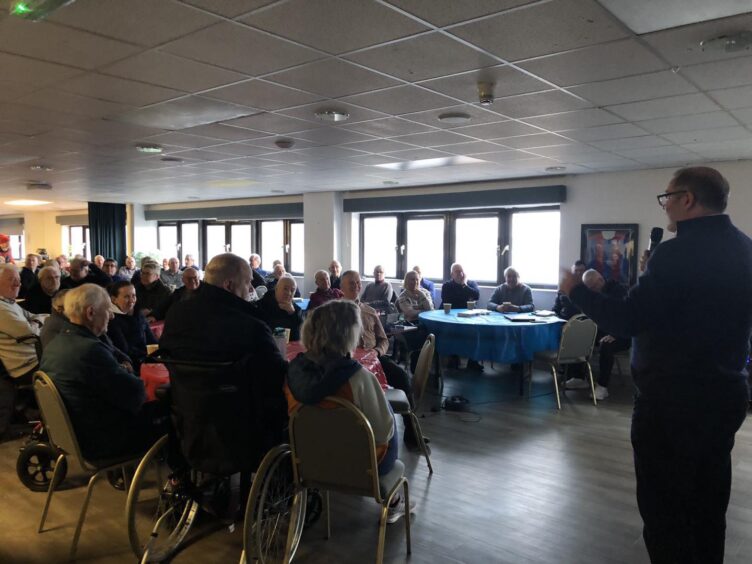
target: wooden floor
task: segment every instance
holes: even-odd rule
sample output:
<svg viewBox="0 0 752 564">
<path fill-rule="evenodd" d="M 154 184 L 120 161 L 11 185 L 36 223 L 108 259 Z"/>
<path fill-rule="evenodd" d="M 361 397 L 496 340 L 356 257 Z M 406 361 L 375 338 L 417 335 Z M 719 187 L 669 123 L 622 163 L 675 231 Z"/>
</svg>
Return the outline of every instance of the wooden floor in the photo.
<svg viewBox="0 0 752 564">
<path fill-rule="evenodd" d="M 487 369 L 484 374 L 451 371 L 446 378 L 445 395 L 461 394 L 471 400 L 469 413 L 445 412 L 426 414 L 422 426 L 432 440 L 434 475 L 429 478 L 425 463 L 414 454 L 403 451 L 413 499 L 419 504 L 413 523 L 413 555 L 406 557 L 402 522 L 388 527 L 386 562 L 419 564 L 542 563 L 648 563 L 641 535 L 641 521 L 636 507 L 629 430 L 631 384 L 615 379 L 612 396 L 595 408 L 583 392 L 568 392 L 561 412 L 557 412 L 546 373 L 535 371 L 532 399 L 518 397 L 516 382 L 510 375 Z M 84 489 L 78 486 L 56 494 L 48 521 L 53 530 L 37 535 L 36 527 L 45 496 L 25 490 L 14 474 L 19 441 L 0 444 L 0 563 L 52 563 L 65 561 Z M 374 501 L 333 495 L 332 539 L 323 540 L 323 521 L 304 533 L 296 563 L 360 563 L 372 561 L 376 544 L 378 512 Z M 104 483 L 96 488 L 79 548 L 79 561 L 97 563 L 135 562 L 128 548 L 123 516 L 124 496 Z M 729 564 L 749 563 L 752 543 L 752 429 L 748 420 L 736 438 L 732 500 L 728 513 L 727 558 Z M 240 531 L 210 530 L 211 521 L 197 529 L 205 532 L 173 559 L 177 563 L 237 563 L 241 549 Z"/>
</svg>

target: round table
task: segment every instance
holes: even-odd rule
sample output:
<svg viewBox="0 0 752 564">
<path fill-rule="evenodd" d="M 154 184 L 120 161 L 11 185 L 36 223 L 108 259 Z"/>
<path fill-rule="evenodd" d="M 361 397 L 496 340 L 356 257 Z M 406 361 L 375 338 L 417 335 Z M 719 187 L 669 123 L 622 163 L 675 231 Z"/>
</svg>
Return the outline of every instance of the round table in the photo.
<svg viewBox="0 0 752 564">
<path fill-rule="evenodd" d="M 453 309 L 447 314 L 442 309 L 419 313 L 420 322 L 436 337 L 436 352 L 442 356 L 455 355 L 478 360 L 486 360 L 506 364 L 530 362 L 536 352 L 547 350 L 558 350 L 562 326 L 564 321 L 556 317 L 540 318 L 534 317 L 529 314 L 503 314 L 496 312 L 470 317 L 459 317 L 459 313 L 468 311 L 465 309 Z M 513 322 L 506 316 L 532 319 L 528 322 Z"/>
</svg>

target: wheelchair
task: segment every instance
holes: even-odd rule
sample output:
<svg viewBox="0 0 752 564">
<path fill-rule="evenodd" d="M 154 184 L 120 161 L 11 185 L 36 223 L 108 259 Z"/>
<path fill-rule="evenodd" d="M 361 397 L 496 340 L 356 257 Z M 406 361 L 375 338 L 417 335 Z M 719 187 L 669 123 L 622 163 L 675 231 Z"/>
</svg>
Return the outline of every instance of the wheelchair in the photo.
<svg viewBox="0 0 752 564">
<path fill-rule="evenodd" d="M 260 462 L 242 456 L 242 433 L 239 429 L 240 398 L 244 397 L 240 380 L 233 377 L 234 363 L 184 361 L 157 357 L 148 361 L 165 363 L 171 375 L 171 386 L 160 389 L 158 395 L 171 406 L 173 432 L 160 438 L 147 452 L 139 464 L 131 481 L 126 504 L 126 516 L 129 542 L 134 553 L 141 563 L 166 561 L 179 550 L 202 513 L 210 515 L 233 530 L 235 521 L 240 517 L 239 502 L 246 493 L 248 497 L 243 518 L 243 551 L 240 561 L 266 564 L 290 562 L 295 554 L 306 520 L 307 492 L 294 488 L 290 446 L 281 444 L 269 450 Z"/>
</svg>

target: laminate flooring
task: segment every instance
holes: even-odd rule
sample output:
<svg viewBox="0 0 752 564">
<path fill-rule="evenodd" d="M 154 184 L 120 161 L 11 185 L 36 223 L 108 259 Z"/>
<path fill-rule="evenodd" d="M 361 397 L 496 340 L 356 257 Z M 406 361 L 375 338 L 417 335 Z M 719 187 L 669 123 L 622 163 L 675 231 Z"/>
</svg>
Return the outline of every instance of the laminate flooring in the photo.
<svg viewBox="0 0 752 564">
<path fill-rule="evenodd" d="M 388 527 L 385 562 L 418 564 L 503 563 L 641 564 L 649 562 L 641 536 L 641 521 L 637 510 L 629 431 L 631 408 L 631 383 L 615 376 L 611 397 L 595 408 L 585 392 L 567 392 L 561 411 L 556 411 L 550 378 L 544 371 L 535 371 L 531 399 L 519 397 L 516 378 L 502 370 L 493 370 L 487 363 L 486 372 L 446 371 L 444 395 L 460 394 L 469 399 L 468 412 L 427 412 L 421 423 L 431 440 L 434 475 L 429 477 L 425 461 L 416 454 L 402 450 L 413 500 L 419 505 L 413 520 L 413 554 L 406 557 L 403 522 Z M 65 562 L 84 491 L 82 479 L 70 478 L 65 483 L 74 486 L 55 494 L 48 521 L 51 530 L 39 535 L 35 532 L 45 495 L 27 491 L 15 477 L 15 461 L 21 441 L 0 443 L 0 564 Z M 332 538 L 325 541 L 323 519 L 305 532 L 295 561 L 308 564 L 373 562 L 377 538 L 378 506 L 371 500 L 332 494 Z M 124 495 L 103 482 L 96 487 L 79 547 L 80 563 L 134 563 L 128 544 L 123 515 Z M 752 545 L 752 429 L 748 420 L 737 435 L 732 496 L 728 513 L 727 564 L 749 563 Z M 172 561 L 176 563 L 237 563 L 242 545 L 239 526 L 233 533 L 206 518 L 195 527 L 190 543 Z"/>
</svg>

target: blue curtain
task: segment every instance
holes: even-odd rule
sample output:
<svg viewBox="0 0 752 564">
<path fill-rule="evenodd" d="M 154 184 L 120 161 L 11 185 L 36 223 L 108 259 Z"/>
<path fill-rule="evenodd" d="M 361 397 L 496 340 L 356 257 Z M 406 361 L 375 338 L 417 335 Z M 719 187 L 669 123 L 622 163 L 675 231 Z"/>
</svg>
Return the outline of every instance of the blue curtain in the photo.
<svg viewBox="0 0 752 564">
<path fill-rule="evenodd" d="M 94 202 L 88 202 L 88 211 L 89 225 L 91 240 L 91 253 L 92 257 L 98 254 L 108 258 L 113 258 L 122 264 L 126 255 L 126 205 Z"/>
</svg>

